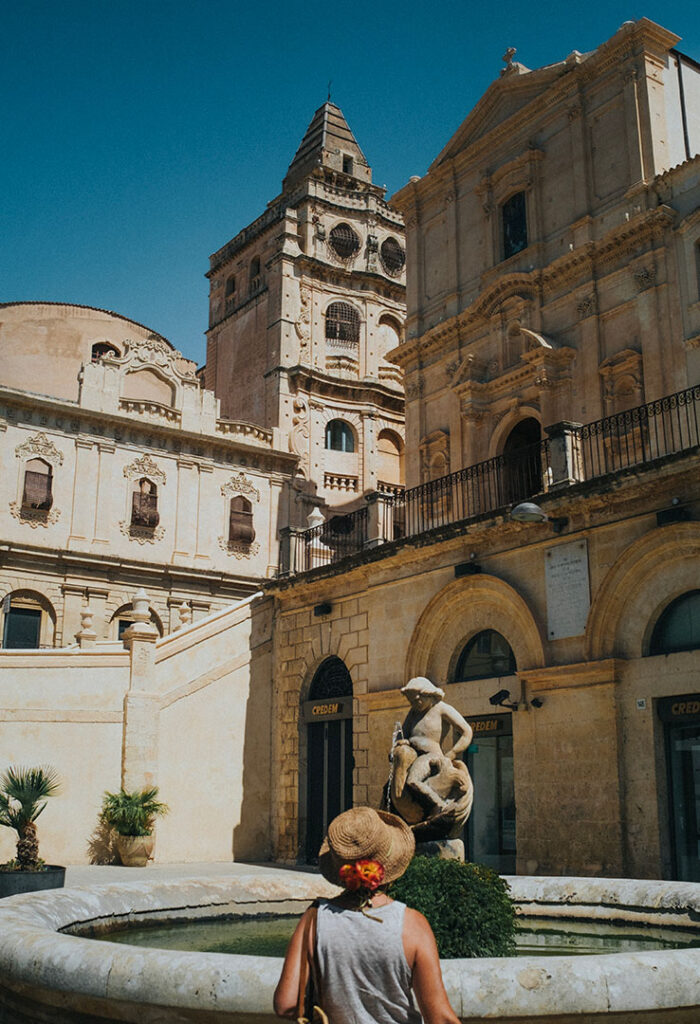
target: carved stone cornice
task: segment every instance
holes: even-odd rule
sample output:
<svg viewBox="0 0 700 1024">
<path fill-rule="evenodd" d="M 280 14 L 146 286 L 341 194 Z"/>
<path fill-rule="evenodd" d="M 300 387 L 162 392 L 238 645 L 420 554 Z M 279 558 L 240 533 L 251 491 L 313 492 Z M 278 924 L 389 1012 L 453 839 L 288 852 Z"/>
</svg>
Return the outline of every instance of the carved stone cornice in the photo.
<svg viewBox="0 0 700 1024">
<path fill-rule="evenodd" d="M 43 432 L 39 432 L 14 448 L 16 457 L 24 461 L 34 458 L 40 458 L 55 468 L 62 465 L 64 458 L 63 454 Z"/>
<path fill-rule="evenodd" d="M 223 496 L 230 497 L 237 495 L 247 495 L 255 499 L 256 503 L 260 501 L 260 492 L 246 476 L 241 472 L 231 477 L 230 480 L 223 484 L 220 489 Z"/>
<path fill-rule="evenodd" d="M 123 476 L 128 479 L 138 479 L 142 477 L 148 477 L 164 485 L 166 482 L 166 474 L 154 461 L 149 454 L 144 454 L 142 457 L 138 458 L 123 468 Z"/>
<path fill-rule="evenodd" d="M 28 525 L 35 530 L 39 525 L 45 528 L 57 522 L 61 514 L 61 510 L 57 508 L 53 507 L 49 510 L 24 508 L 20 503 L 14 501 L 9 503 L 11 515 L 22 523 Z"/>
</svg>

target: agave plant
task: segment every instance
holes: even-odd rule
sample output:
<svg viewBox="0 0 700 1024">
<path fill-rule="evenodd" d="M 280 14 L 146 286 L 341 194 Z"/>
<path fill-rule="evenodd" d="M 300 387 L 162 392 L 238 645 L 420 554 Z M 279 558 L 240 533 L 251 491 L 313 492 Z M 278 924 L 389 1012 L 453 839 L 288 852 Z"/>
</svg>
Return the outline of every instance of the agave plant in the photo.
<svg viewBox="0 0 700 1024">
<path fill-rule="evenodd" d="M 152 787 L 141 791 L 127 792 L 122 788 L 118 793 L 104 792 L 101 819 L 121 836 L 146 836 L 152 834 L 156 817 L 168 813 L 168 805 L 157 800 L 158 788 Z"/>
<path fill-rule="evenodd" d="M 60 781 L 57 771 L 52 766 L 32 767 L 10 766 L 0 778 L 0 824 L 14 829 L 18 835 L 16 863 L 16 870 L 35 871 L 40 868 L 38 839 L 35 821 L 45 808 L 47 799 L 59 791 Z"/>
</svg>

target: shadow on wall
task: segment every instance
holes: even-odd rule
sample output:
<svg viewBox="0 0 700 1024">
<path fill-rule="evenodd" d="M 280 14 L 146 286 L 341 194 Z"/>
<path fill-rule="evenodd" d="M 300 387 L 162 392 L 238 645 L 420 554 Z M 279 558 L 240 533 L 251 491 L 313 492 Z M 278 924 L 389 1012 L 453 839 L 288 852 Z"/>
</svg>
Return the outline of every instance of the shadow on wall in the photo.
<svg viewBox="0 0 700 1024">
<path fill-rule="evenodd" d="M 271 830 L 271 765 L 272 761 L 271 740 L 273 670 L 271 629 L 273 602 L 269 599 L 264 598 L 257 600 L 252 610 L 250 677 L 249 693 L 245 709 L 242 767 L 242 793 L 240 821 L 232 831 L 232 855 L 234 861 L 255 861 L 270 860 L 272 853 Z"/>
</svg>

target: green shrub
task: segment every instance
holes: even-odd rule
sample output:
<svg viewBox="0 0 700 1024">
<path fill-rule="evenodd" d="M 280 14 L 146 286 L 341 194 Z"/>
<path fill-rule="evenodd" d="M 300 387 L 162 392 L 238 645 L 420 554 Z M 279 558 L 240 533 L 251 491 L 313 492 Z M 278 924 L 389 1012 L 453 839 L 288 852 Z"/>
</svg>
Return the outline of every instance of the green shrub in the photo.
<svg viewBox="0 0 700 1024">
<path fill-rule="evenodd" d="M 494 871 L 485 866 L 416 855 L 403 876 L 392 884 L 388 890 L 390 895 L 422 913 L 428 920 L 436 937 L 439 953 L 442 958 L 495 957 L 511 955 L 514 948 L 515 914 L 507 883 Z"/>
<path fill-rule="evenodd" d="M 158 788 L 154 787 L 128 793 L 123 788 L 117 793 L 104 792 L 100 819 L 122 836 L 146 836 L 152 834 L 156 817 L 166 814 L 168 810 L 167 805 L 157 800 Z"/>
</svg>

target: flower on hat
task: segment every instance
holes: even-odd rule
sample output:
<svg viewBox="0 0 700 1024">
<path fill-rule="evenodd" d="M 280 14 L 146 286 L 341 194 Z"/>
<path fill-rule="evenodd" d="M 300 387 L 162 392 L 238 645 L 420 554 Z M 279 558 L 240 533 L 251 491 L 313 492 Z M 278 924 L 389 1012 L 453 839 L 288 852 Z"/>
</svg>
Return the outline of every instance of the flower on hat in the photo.
<svg viewBox="0 0 700 1024">
<path fill-rule="evenodd" d="M 346 889 L 353 891 L 360 889 L 366 889 L 373 892 L 382 884 L 385 872 L 382 864 L 375 860 L 367 859 L 359 859 L 352 864 L 347 862 L 339 869 L 339 877 Z"/>
</svg>

